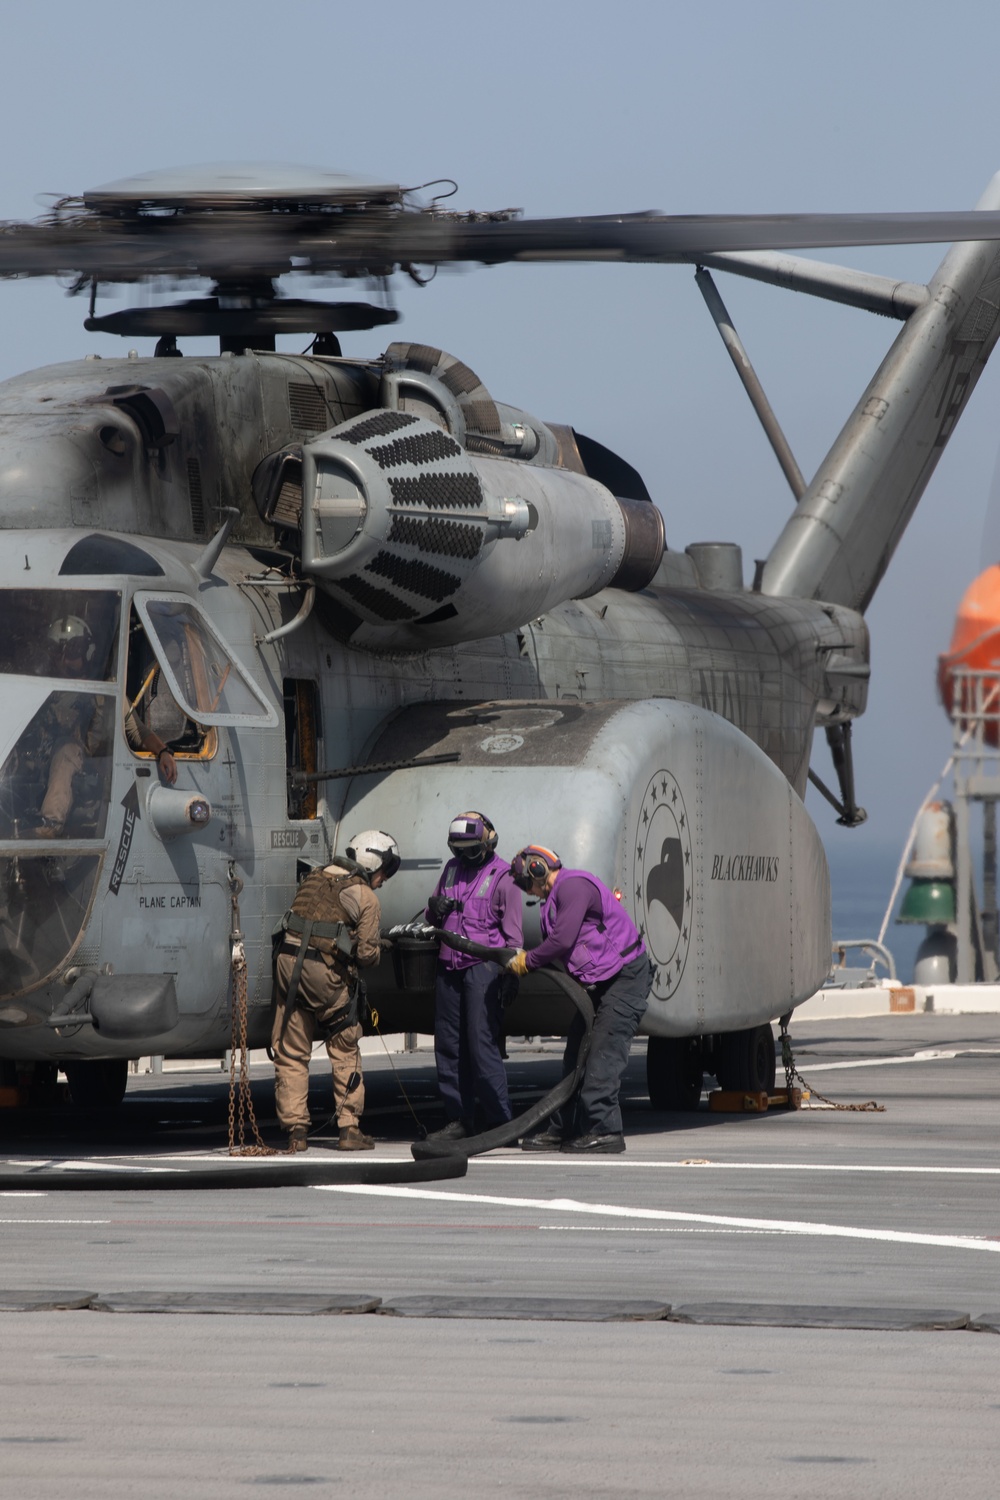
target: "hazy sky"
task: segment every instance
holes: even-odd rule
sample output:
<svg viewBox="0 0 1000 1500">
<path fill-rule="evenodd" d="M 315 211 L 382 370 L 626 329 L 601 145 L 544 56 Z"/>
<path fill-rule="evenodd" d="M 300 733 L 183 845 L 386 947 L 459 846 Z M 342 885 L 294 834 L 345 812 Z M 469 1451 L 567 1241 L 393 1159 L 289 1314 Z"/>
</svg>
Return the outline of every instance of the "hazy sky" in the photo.
<svg viewBox="0 0 1000 1500">
<path fill-rule="evenodd" d="M 176 0 L 166 8 L 93 0 L 84 6 L 36 7 L 0 0 L 6 54 L 0 120 L 4 148 L 0 217 L 34 216 L 42 193 L 69 194 L 155 166 L 242 159 L 305 162 L 413 185 L 444 175 L 459 181 L 459 207 L 521 206 L 529 215 L 659 209 L 677 212 L 946 209 L 971 207 L 1000 162 L 1000 115 L 996 82 L 1000 11 L 993 0 L 954 1 L 944 11 L 897 0 L 826 3 L 545 3 L 344 3 L 340 0 Z M 496 397 L 574 426 L 623 453 L 640 471 L 665 515 L 669 545 L 728 538 L 742 544 L 747 574 L 774 541 L 792 500 L 686 267 L 594 267 L 443 271 L 427 290 L 400 287 L 401 336 L 443 346 L 472 366 Z M 980 384 L 869 613 L 874 642 L 871 709 L 855 730 L 859 798 L 871 815 L 865 830 L 843 832 L 819 798 L 809 801 L 829 847 L 901 841 L 916 805 L 947 754 L 950 734 L 933 690 L 935 655 L 948 644 L 957 599 L 979 569 L 983 526 L 1000 436 L 1000 353 Z M 899 327 L 869 315 L 720 276 L 721 289 L 805 474 L 813 473 Z M 69 301 L 53 282 L 6 284 L 0 376 L 94 350 L 117 351 L 121 341 L 83 332 L 84 301 Z M 945 252 L 922 247 L 831 253 L 829 259 L 925 281 Z M 388 340 L 376 333 L 346 336 L 345 353 L 376 354 Z M 813 764 L 831 776 L 822 738 Z"/>
</svg>

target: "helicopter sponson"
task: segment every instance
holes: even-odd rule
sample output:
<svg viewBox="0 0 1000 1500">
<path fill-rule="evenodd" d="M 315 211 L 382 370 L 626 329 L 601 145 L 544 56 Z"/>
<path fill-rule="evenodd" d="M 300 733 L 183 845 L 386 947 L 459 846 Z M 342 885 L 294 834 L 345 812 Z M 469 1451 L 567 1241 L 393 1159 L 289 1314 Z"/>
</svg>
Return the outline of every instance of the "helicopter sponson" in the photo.
<svg viewBox="0 0 1000 1500">
<path fill-rule="evenodd" d="M 383 907 L 401 921 L 422 908 L 439 862 L 449 809 L 466 805 L 503 811 L 501 853 L 535 841 L 557 851 L 564 866 L 592 870 L 616 893 L 643 934 L 655 972 L 643 1031 L 651 1036 L 684 1037 L 759 1026 L 814 993 L 830 968 L 829 876 L 821 840 L 799 797 L 769 758 L 723 718 L 692 704 L 652 699 L 633 703 L 531 702 L 478 705 L 413 705 L 394 716 L 370 750 L 374 763 L 388 754 L 453 752 L 457 764 L 425 767 L 408 781 L 411 796 L 394 810 L 394 833 L 411 857 L 384 894 Z M 561 1030 L 570 1017 L 566 999 L 540 975 L 531 977 L 506 1018 L 509 1032 Z M 430 995 L 392 993 L 389 974 L 380 969 L 370 977 L 387 1025 L 420 1030 L 430 1021 Z M 365 819 L 386 808 L 382 779 L 360 773 L 347 796 L 351 817 Z M 524 926 L 529 945 L 539 940 L 537 903 L 527 903 Z"/>
</svg>

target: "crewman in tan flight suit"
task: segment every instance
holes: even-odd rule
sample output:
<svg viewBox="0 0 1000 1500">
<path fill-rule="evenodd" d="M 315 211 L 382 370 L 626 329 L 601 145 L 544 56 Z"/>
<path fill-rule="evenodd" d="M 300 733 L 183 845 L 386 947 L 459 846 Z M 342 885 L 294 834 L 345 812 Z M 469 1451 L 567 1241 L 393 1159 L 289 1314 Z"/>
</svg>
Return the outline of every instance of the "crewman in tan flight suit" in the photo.
<svg viewBox="0 0 1000 1500">
<path fill-rule="evenodd" d="M 401 866 L 397 843 L 386 833 L 371 829 L 352 838 L 343 857 L 309 874 L 302 882 L 286 919 L 286 935 L 277 957 L 277 1007 L 272 1037 L 275 1072 L 275 1096 L 278 1120 L 289 1136 L 289 1151 L 306 1151 L 310 1121 L 308 1106 L 309 1065 L 316 1033 L 323 1038 L 332 1065 L 334 1102 L 339 1133 L 338 1150 L 370 1150 L 375 1142 L 359 1129 L 364 1107 L 364 1089 L 359 1045 L 364 1027 L 359 1012 L 358 969 L 379 963 L 381 907 L 376 892 Z"/>
<path fill-rule="evenodd" d="M 41 822 L 35 831 L 38 838 L 61 838 L 75 801 L 74 778 L 84 771 L 88 760 L 110 752 L 114 699 L 109 696 L 77 696 L 61 695 L 49 712 L 56 743 L 49 768 L 47 789 L 40 810 Z M 47 633 L 52 646 L 51 675 L 63 678 L 88 679 L 95 647 L 90 626 L 79 616 L 69 615 L 53 622 Z M 177 766 L 172 752 L 126 703 L 124 726 L 128 747 L 155 755 L 157 768 L 169 786 L 177 781 Z"/>
</svg>

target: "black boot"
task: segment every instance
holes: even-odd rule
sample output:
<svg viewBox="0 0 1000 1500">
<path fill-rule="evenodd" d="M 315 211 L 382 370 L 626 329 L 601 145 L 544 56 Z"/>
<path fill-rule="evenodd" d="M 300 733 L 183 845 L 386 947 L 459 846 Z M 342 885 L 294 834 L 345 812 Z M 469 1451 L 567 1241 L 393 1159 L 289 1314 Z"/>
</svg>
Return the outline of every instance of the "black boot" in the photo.
<svg viewBox="0 0 1000 1500">
<path fill-rule="evenodd" d="M 626 1150 L 625 1140 L 622 1134 L 601 1134 L 590 1132 L 580 1137 L 562 1142 L 560 1149 L 563 1153 L 587 1155 L 600 1154 L 619 1154 Z"/>
<path fill-rule="evenodd" d="M 431 1141 L 441 1141 L 454 1140 L 466 1138 L 472 1133 L 461 1120 L 453 1120 L 439 1130 L 428 1134 L 427 1139 Z"/>
<path fill-rule="evenodd" d="M 560 1131 L 549 1128 L 542 1132 L 534 1135 L 524 1137 L 521 1142 L 521 1149 L 530 1152 L 559 1151 L 563 1147 L 565 1138 Z"/>
</svg>

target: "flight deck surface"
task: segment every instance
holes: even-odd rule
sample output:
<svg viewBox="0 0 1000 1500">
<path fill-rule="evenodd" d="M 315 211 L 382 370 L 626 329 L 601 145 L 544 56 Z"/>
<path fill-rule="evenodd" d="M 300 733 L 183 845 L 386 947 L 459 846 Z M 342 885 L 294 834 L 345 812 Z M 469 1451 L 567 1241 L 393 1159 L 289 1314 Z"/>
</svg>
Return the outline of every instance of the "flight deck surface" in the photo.
<svg viewBox="0 0 1000 1500">
<path fill-rule="evenodd" d="M 737 1482 L 741 1496 L 961 1494 L 994 1472 L 1000 1448 L 998 1377 L 1000 1310 L 1000 1017 L 906 1015 L 793 1024 L 797 1063 L 812 1087 L 843 1103 L 882 1102 L 884 1114 L 811 1109 L 754 1116 L 652 1114 L 645 1096 L 643 1044 L 637 1044 L 623 1091 L 627 1154 L 583 1161 L 505 1149 L 471 1161 L 465 1178 L 437 1182 L 335 1181 L 309 1186 L 156 1191 L 156 1178 L 195 1169 L 243 1170 L 226 1158 L 226 1081 L 218 1072 L 134 1077 L 115 1127 L 98 1121 L 70 1132 L 65 1117 L 23 1114 L 0 1121 L 0 1168 L 27 1174 L 0 1198 L 6 1252 L 0 1298 L 7 1343 L 0 1428 L 6 1477 L 20 1495 L 55 1494 L 62 1483 L 81 1495 L 241 1495 L 248 1485 L 304 1485 L 317 1494 L 456 1496 L 495 1489 L 510 1495 L 718 1495 Z M 365 1060 L 372 1164 L 405 1162 L 416 1130 L 396 1078 L 433 1129 L 433 1055 L 425 1051 Z M 508 1068 L 517 1107 L 550 1087 L 558 1073 L 559 1045 L 512 1046 Z M 85 1170 L 97 1163 L 130 1179 L 121 1189 L 65 1193 L 47 1184 L 48 1170 Z M 253 1092 L 266 1137 L 276 1142 L 267 1069 L 259 1070 Z M 313 1119 L 330 1107 L 325 1065 L 315 1065 Z M 337 1133 L 319 1127 L 307 1161 L 328 1152 Z"/>
</svg>

